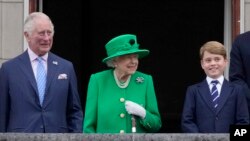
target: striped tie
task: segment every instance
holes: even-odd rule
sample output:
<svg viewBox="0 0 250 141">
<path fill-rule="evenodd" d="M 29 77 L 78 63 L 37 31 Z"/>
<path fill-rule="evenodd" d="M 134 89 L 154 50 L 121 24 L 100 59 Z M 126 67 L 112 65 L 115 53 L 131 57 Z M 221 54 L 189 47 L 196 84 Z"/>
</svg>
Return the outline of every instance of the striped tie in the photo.
<svg viewBox="0 0 250 141">
<path fill-rule="evenodd" d="M 42 57 L 38 57 L 37 60 L 38 64 L 37 62 L 37 79 L 36 77 L 37 84 L 39 95 L 40 105 L 44 104 L 43 103 L 45 91 L 46 83 L 46 73 L 45 68 L 43 64 L 43 59 Z"/>
<path fill-rule="evenodd" d="M 218 83 L 218 81 L 216 80 L 214 80 L 210 83 L 213 85 L 212 88 L 211 93 L 212 99 L 213 105 L 214 103 L 214 107 L 215 109 L 218 105 L 218 101 L 219 95 L 218 90 L 216 86 Z"/>
</svg>

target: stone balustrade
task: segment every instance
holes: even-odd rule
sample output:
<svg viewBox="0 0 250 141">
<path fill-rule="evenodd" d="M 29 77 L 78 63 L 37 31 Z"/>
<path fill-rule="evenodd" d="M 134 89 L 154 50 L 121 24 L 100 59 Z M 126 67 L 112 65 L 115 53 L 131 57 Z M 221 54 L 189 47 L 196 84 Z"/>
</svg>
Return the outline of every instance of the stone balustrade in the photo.
<svg viewBox="0 0 250 141">
<path fill-rule="evenodd" d="M 228 134 L 194 134 L 174 133 L 170 133 L 142 134 L 82 134 L 78 133 L 66 134 L 61 133 L 57 134 L 51 133 L 42 134 L 38 133 L 0 133 L 0 141 L 229 141 L 230 139 L 230 135 Z"/>
</svg>

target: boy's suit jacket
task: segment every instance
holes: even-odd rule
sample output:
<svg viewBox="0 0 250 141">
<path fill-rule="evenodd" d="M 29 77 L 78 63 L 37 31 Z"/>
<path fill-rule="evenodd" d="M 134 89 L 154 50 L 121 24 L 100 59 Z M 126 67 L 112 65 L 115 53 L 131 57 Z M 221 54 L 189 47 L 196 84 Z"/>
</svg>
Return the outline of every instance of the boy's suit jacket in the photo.
<svg viewBox="0 0 250 141">
<path fill-rule="evenodd" d="M 219 99 L 219 104 L 217 108 L 213 108 L 213 104 L 211 99 L 210 90 L 208 84 L 206 80 L 202 82 L 188 87 L 182 115 L 182 128 L 183 132 L 192 133 L 228 133 L 231 124 L 249 124 L 249 117 L 247 105 L 245 96 L 240 86 L 229 83 L 227 80 L 224 80 L 221 90 L 221 93 Z"/>
<path fill-rule="evenodd" d="M 75 74 L 72 63 L 57 56 L 51 53 L 48 56 L 48 65 L 46 89 L 43 106 L 40 106 L 36 81 L 27 51 L 24 52 L 24 53 L 11 60 L 4 63 L 3 64 L 0 70 L 0 132 L 82 132 L 82 119 L 83 117 L 78 92 L 77 87 L 77 83 Z"/>
</svg>

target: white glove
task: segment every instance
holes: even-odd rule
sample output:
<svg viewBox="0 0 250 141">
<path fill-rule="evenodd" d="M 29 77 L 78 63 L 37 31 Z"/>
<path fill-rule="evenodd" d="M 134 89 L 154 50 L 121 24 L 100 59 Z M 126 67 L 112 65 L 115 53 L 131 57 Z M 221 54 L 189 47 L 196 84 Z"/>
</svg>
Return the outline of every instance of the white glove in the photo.
<svg viewBox="0 0 250 141">
<path fill-rule="evenodd" d="M 131 101 L 126 101 L 125 103 L 125 107 L 128 113 L 134 115 L 141 117 L 143 119 L 144 119 L 146 115 L 146 111 L 143 107 L 138 104 Z"/>
</svg>

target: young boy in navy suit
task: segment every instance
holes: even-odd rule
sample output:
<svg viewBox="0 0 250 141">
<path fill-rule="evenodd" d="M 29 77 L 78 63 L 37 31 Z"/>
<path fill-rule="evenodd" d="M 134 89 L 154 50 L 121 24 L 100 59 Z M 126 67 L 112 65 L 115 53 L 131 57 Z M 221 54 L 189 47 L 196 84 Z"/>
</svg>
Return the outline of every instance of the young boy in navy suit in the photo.
<svg viewBox="0 0 250 141">
<path fill-rule="evenodd" d="M 223 73 L 228 63 L 226 50 L 222 44 L 216 41 L 209 41 L 200 48 L 200 52 L 201 66 L 204 71 L 206 75 L 206 79 L 199 83 L 188 87 L 187 90 L 184 104 L 181 123 L 182 131 L 186 133 L 229 133 L 230 125 L 237 124 L 249 124 L 249 116 L 247 104 L 245 96 L 242 90 L 241 86 L 231 83 L 223 77 Z"/>
</svg>

